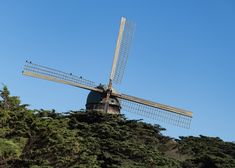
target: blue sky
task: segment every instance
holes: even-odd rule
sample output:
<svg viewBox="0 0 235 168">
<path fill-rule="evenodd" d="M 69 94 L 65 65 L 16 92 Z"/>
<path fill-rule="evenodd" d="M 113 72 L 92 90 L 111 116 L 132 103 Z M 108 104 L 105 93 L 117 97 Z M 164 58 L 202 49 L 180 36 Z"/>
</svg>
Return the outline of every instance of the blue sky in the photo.
<svg viewBox="0 0 235 168">
<path fill-rule="evenodd" d="M 193 117 L 191 129 L 184 129 L 162 123 L 158 123 L 167 129 L 166 134 L 173 137 L 192 135 L 198 135 L 217 136 L 227 141 L 235 141 L 234 131 L 235 127 L 235 23 L 235 2 L 231 0 L 221 1 L 214 0 L 200 1 L 160 1 L 155 0 L 149 1 L 134 1 L 128 0 L 110 1 L 106 0 L 94 1 L 80 1 L 76 0 L 66 1 L 51 0 L 31 1 L 27 0 L 13 1 L 1 0 L 0 8 L 0 82 L 6 84 L 13 95 L 19 95 L 24 103 L 29 103 L 31 108 L 55 109 L 59 111 L 75 110 L 84 108 L 88 91 L 73 87 L 33 78 L 22 76 L 21 72 L 26 58 L 37 63 L 82 76 L 97 83 L 107 83 L 111 67 L 119 25 L 120 17 L 124 16 L 136 23 L 136 29 L 130 55 L 122 84 L 116 87 L 120 92 L 193 111 Z M 127 117 L 139 119 L 135 115 L 126 113 Z"/>
</svg>

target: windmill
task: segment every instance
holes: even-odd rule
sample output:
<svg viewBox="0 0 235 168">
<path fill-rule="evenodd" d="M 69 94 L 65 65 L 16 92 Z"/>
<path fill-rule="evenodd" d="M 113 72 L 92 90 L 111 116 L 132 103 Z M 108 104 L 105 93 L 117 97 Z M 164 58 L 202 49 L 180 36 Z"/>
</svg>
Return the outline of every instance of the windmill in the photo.
<svg viewBox="0 0 235 168">
<path fill-rule="evenodd" d="M 121 19 L 117 41 L 113 61 L 111 73 L 109 79 L 108 85 L 101 85 L 101 83 L 98 87 L 95 83 L 80 76 L 73 75 L 72 73 L 68 73 L 64 72 L 48 67 L 36 64 L 30 61 L 26 61 L 23 72 L 23 75 L 34 77 L 65 84 L 70 85 L 84 89 L 89 90 L 90 92 L 87 97 L 86 108 L 87 111 L 92 110 L 103 111 L 107 113 L 119 114 L 121 109 L 127 111 L 136 113 L 139 115 L 164 122 L 170 123 L 174 125 L 186 128 L 189 128 L 192 117 L 192 112 L 178 108 L 146 100 L 136 97 L 120 93 L 113 89 L 113 83 L 120 84 L 122 80 L 126 64 L 133 35 L 135 25 L 131 22 L 127 21 L 123 16 Z"/>
</svg>

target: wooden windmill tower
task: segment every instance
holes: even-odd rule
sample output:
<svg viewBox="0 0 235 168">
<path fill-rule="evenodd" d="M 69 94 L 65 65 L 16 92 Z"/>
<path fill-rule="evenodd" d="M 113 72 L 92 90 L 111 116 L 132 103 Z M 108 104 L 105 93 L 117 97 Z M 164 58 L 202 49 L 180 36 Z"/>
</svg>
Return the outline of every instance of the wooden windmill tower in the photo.
<svg viewBox="0 0 235 168">
<path fill-rule="evenodd" d="M 136 113 L 143 116 L 148 117 L 152 119 L 167 122 L 185 128 L 189 128 L 192 116 L 192 112 L 185 110 L 166 105 L 161 104 L 146 100 L 136 97 L 120 93 L 113 89 L 113 83 L 120 84 L 122 80 L 124 72 L 133 35 L 134 28 L 134 24 L 126 20 L 126 18 L 122 17 L 121 20 L 118 36 L 111 72 L 108 85 L 101 85 L 97 86 L 94 82 L 90 81 L 78 76 L 76 76 L 71 73 L 67 73 L 47 67 L 32 63 L 31 61 L 26 61 L 23 72 L 23 75 L 39 78 L 65 84 L 70 85 L 84 89 L 91 90 L 87 98 L 86 109 L 89 110 L 94 110 L 103 111 L 109 113 L 116 114 L 120 113 L 120 110 L 124 110 Z"/>
</svg>

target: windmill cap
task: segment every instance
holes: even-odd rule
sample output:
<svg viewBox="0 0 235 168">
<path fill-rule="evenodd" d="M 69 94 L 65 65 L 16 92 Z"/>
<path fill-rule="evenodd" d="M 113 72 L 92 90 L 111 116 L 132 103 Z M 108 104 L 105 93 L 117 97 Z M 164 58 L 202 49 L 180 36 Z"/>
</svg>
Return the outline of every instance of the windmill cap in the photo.
<svg viewBox="0 0 235 168">
<path fill-rule="evenodd" d="M 88 93 L 86 104 L 103 104 L 104 102 L 105 94 L 99 92 L 91 91 L 90 91 L 89 95 Z M 116 97 L 110 96 L 109 103 L 111 105 L 121 106 L 120 105 L 120 103 L 118 98 Z M 100 85 L 95 88 L 97 88 L 103 90 L 105 92 L 107 91 L 108 87 L 105 85 Z M 117 91 L 113 89 L 112 88 L 112 92 L 117 93 Z"/>
</svg>

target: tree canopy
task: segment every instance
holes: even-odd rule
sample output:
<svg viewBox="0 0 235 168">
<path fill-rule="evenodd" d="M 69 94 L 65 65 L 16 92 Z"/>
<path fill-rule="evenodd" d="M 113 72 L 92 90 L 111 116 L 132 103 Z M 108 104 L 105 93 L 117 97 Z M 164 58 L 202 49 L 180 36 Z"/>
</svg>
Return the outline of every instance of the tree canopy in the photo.
<svg viewBox="0 0 235 168">
<path fill-rule="evenodd" d="M 120 167 L 125 168 L 184 168 L 235 168 L 235 144 L 231 142 L 225 142 L 217 137 L 210 137 L 204 136 L 194 137 L 192 136 L 176 139 L 162 135 L 163 128 L 159 125 L 152 125 L 139 120 L 129 120 L 123 115 L 115 115 L 98 112 L 71 111 L 67 113 L 59 113 L 54 110 L 33 110 L 29 109 L 27 104 L 21 104 L 19 97 L 11 96 L 9 91 L 5 85 L 0 92 L 0 167 L 49 168 L 55 167 L 58 168 L 62 167 L 93 168 L 116 168 Z"/>
</svg>

